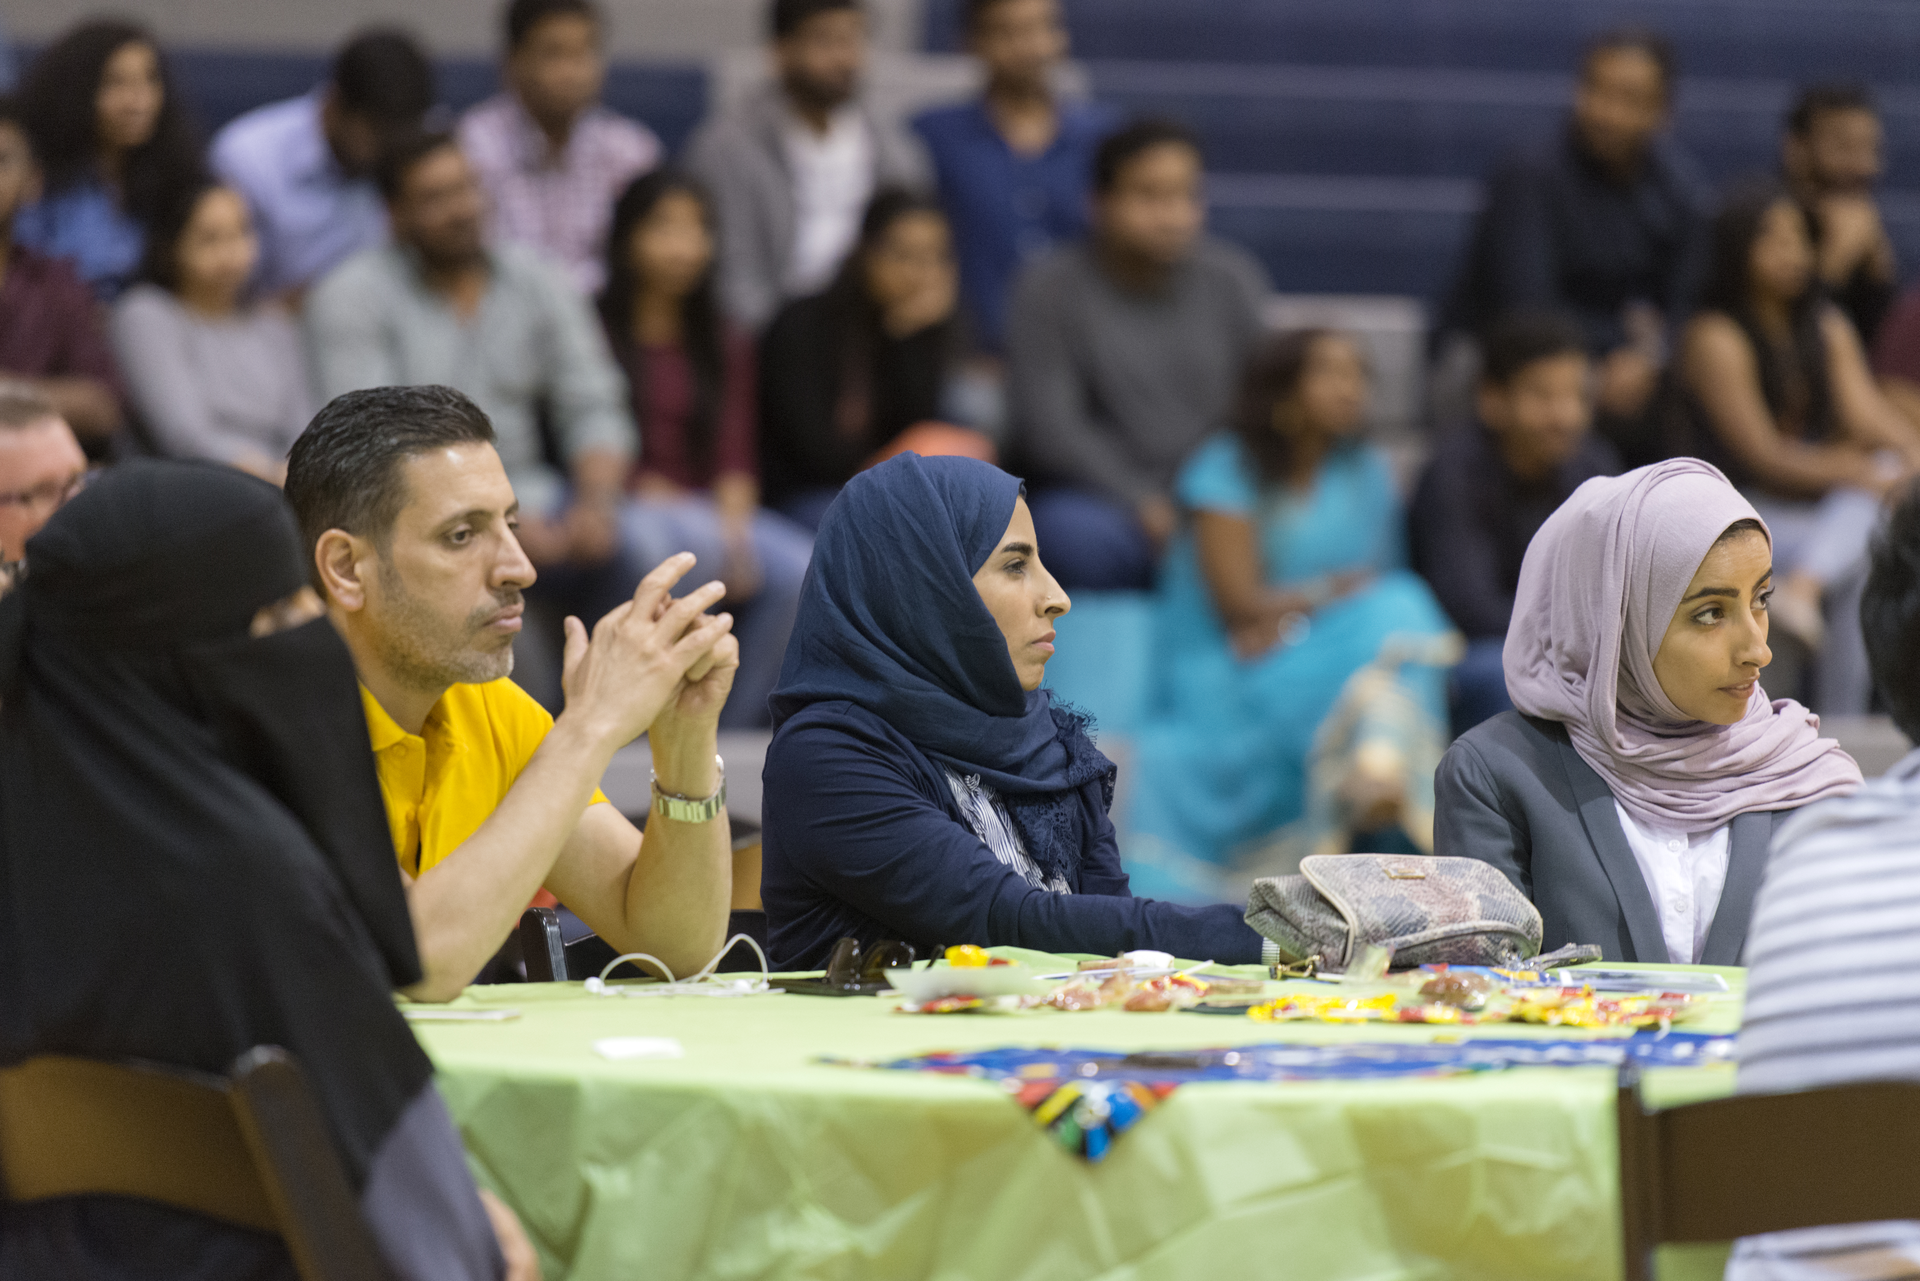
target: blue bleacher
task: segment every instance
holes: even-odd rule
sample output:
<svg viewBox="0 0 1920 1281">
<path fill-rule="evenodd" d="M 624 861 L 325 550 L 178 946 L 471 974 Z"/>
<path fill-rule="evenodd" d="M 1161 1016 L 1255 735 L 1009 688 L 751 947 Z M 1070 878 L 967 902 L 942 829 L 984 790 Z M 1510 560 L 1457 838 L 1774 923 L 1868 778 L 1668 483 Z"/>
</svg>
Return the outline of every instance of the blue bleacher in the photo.
<svg viewBox="0 0 1920 1281">
<path fill-rule="evenodd" d="M 221 50 L 169 49 L 169 58 L 185 99 L 191 102 L 209 133 L 236 116 L 259 105 L 299 95 L 325 79 L 330 60 L 326 55 Z M 647 123 L 670 150 L 677 150 L 707 110 L 707 73 L 704 66 L 672 63 L 619 63 L 610 67 L 604 97 L 613 108 Z M 442 101 L 458 111 L 494 93 L 498 83 L 497 64 L 489 58 L 446 58 L 435 63 Z"/>
<path fill-rule="evenodd" d="M 1896 83 L 1908 77 L 1920 54 L 1920 9 L 1908 0 L 1064 0 L 1078 58 L 1143 59 L 1244 64 L 1276 63 L 1333 66 L 1565 71 L 1586 38 L 1598 31 L 1627 24 L 1651 26 L 1670 36 L 1691 73 L 1719 77 L 1792 79 L 1845 76 Z M 959 50 L 958 0 L 927 0 L 927 47 L 938 52 Z"/>
<path fill-rule="evenodd" d="M 1775 167 L 1781 117 L 1797 83 L 1850 76 L 1875 82 L 1887 117 L 1890 181 L 1883 208 L 1903 261 L 1920 264 L 1920 93 L 1907 87 L 1920 60 L 1920 4 L 1907 0 L 1206 0 L 1065 0 L 1077 56 L 1085 60 L 1095 93 L 1135 113 L 1172 115 L 1193 125 L 1207 148 L 1216 228 L 1259 253 L 1279 287 L 1290 292 L 1391 293 L 1433 297 L 1446 285 L 1478 199 L 1478 180 L 1510 145 L 1560 127 L 1579 47 L 1595 31 L 1635 21 L 1668 33 L 1683 65 L 1676 132 L 1715 184 Z M 928 0 L 927 39 L 932 50 L 957 49 L 957 0 Z"/>
</svg>

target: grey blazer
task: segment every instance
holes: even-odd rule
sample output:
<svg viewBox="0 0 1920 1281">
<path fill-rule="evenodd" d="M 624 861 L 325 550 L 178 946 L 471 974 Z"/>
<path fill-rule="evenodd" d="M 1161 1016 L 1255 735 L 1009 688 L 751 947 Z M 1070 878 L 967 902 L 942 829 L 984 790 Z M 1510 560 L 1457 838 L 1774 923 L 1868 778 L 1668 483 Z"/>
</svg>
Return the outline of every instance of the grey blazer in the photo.
<svg viewBox="0 0 1920 1281">
<path fill-rule="evenodd" d="M 1477 726 L 1457 740 L 1445 754 L 1436 774 L 1434 854 L 1477 858 L 1498 868 L 1538 907 L 1544 922 L 1543 952 L 1574 943 L 1600 945 L 1608 961 L 1670 962 L 1657 910 L 1621 825 L 1608 784 L 1577 754 L 1563 725 L 1509 711 Z M 1732 820 L 1728 871 L 1701 958 L 1704 964 L 1739 965 L 1756 895 L 1762 879 L 1775 826 L 1792 810 L 1742 813 Z"/>
<path fill-rule="evenodd" d="M 711 192 L 719 227 L 718 282 L 723 304 L 735 322 L 755 332 L 766 325 L 784 299 L 784 281 L 798 219 L 782 130 L 789 115 L 780 86 L 770 83 L 700 126 L 687 146 L 684 164 Z M 930 167 L 921 143 L 897 119 L 864 101 L 857 104 L 865 119 L 873 149 L 875 190 L 893 184 L 922 190 L 930 183 Z"/>
</svg>

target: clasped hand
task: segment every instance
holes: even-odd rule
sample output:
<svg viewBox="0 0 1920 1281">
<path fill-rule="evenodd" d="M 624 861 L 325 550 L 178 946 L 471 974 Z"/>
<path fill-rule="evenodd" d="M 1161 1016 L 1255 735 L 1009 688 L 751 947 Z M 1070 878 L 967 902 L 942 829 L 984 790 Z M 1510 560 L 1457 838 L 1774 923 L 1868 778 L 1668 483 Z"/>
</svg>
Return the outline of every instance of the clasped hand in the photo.
<svg viewBox="0 0 1920 1281">
<path fill-rule="evenodd" d="M 616 749 L 650 728 L 658 738 L 696 730 L 710 735 L 731 688 L 739 653 L 730 614 L 709 615 L 704 611 L 721 600 L 726 588 L 719 582 L 709 583 L 676 600 L 671 590 L 696 562 L 689 552 L 668 559 L 642 579 L 633 597 L 608 613 L 590 633 L 577 617 L 567 617 L 562 679 L 569 714 L 583 717 Z"/>
</svg>

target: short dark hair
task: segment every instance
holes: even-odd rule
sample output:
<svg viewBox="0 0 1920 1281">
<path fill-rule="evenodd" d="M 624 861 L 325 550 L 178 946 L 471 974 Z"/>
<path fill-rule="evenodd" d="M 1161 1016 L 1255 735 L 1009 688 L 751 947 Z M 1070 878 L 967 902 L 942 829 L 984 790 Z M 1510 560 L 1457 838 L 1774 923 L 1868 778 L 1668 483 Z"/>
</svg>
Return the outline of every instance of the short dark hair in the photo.
<svg viewBox="0 0 1920 1281">
<path fill-rule="evenodd" d="M 779 41 L 790 37 L 808 20 L 819 14 L 836 11 L 861 9 L 860 0 L 772 0 L 769 11 L 769 29 L 772 39 Z"/>
<path fill-rule="evenodd" d="M 968 32 L 976 31 L 987 13 L 1000 4 L 1008 2 L 1006 0 L 964 0 L 962 11 L 962 29 Z"/>
<path fill-rule="evenodd" d="M 547 18 L 559 16 L 573 16 L 585 18 L 597 27 L 601 24 L 601 13 L 592 0 L 510 0 L 503 15 L 506 45 L 509 52 L 518 50 L 536 26 Z"/>
<path fill-rule="evenodd" d="M 295 511 L 309 553 L 324 532 L 337 528 L 383 545 L 408 498 L 400 466 L 410 457 L 445 446 L 495 442 L 494 428 L 484 412 L 463 393 L 443 385 L 383 387 L 341 394 L 322 408 L 295 442 L 289 455 L 284 493 Z"/>
<path fill-rule="evenodd" d="M 1896 725 L 1911 740 L 1920 742 L 1920 663 L 1914 660 L 1920 652 L 1920 489 L 1909 489 L 1874 539 L 1861 609 L 1864 639 L 1874 680 Z"/>
<path fill-rule="evenodd" d="M 1544 310 L 1510 312 L 1496 320 L 1483 334 L 1481 340 L 1481 381 L 1505 387 L 1525 368 L 1539 361 L 1570 354 L 1588 355 L 1586 336 L 1578 323 L 1564 312 Z"/>
<path fill-rule="evenodd" d="M 1878 107 L 1872 93 L 1865 85 L 1855 82 L 1827 82 L 1804 87 L 1796 97 L 1786 117 L 1786 130 L 1797 138 L 1807 136 L 1821 115 L 1846 111 L 1863 111 L 1878 116 Z"/>
<path fill-rule="evenodd" d="M 336 55 L 330 79 L 340 106 L 385 128 L 416 126 L 433 105 L 436 93 L 433 69 L 423 49 L 407 31 L 390 27 L 378 27 L 360 31 Z"/>
<path fill-rule="evenodd" d="M 1640 52 L 1656 64 L 1665 96 L 1671 100 L 1678 72 L 1678 65 L 1673 45 L 1666 37 L 1653 29 L 1641 26 L 1630 25 L 1607 29 L 1590 38 L 1583 47 L 1579 67 L 1582 79 L 1589 73 L 1594 62 L 1602 55 L 1614 52 L 1631 51 Z"/>
<path fill-rule="evenodd" d="M 442 130 L 415 129 L 403 132 L 383 148 L 374 170 L 375 183 L 385 200 L 391 202 L 398 198 L 409 174 L 426 157 L 445 148 L 459 148 L 458 140 L 453 133 Z"/>
<path fill-rule="evenodd" d="M 1204 155 L 1197 136 L 1186 124 L 1167 118 L 1150 117 L 1132 121 L 1104 138 L 1097 149 L 1093 164 L 1093 188 L 1097 194 L 1106 194 L 1115 187 L 1124 168 L 1147 151 L 1166 145 L 1179 145 L 1190 149 L 1197 155 Z"/>
</svg>

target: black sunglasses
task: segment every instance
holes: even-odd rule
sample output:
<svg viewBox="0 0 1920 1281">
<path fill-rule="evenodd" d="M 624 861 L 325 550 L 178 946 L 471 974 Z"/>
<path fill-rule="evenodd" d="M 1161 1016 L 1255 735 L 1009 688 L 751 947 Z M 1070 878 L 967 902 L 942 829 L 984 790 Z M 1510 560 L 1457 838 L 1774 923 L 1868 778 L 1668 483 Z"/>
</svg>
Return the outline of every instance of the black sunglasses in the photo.
<svg viewBox="0 0 1920 1281">
<path fill-rule="evenodd" d="M 787 991 L 802 994 L 838 996 L 870 995 L 892 990 L 884 971 L 911 966 L 916 958 L 912 945 L 896 940 L 877 940 L 864 946 L 854 938 L 842 937 L 832 947 L 823 977 L 816 979 L 774 979 L 772 984 Z"/>
</svg>

